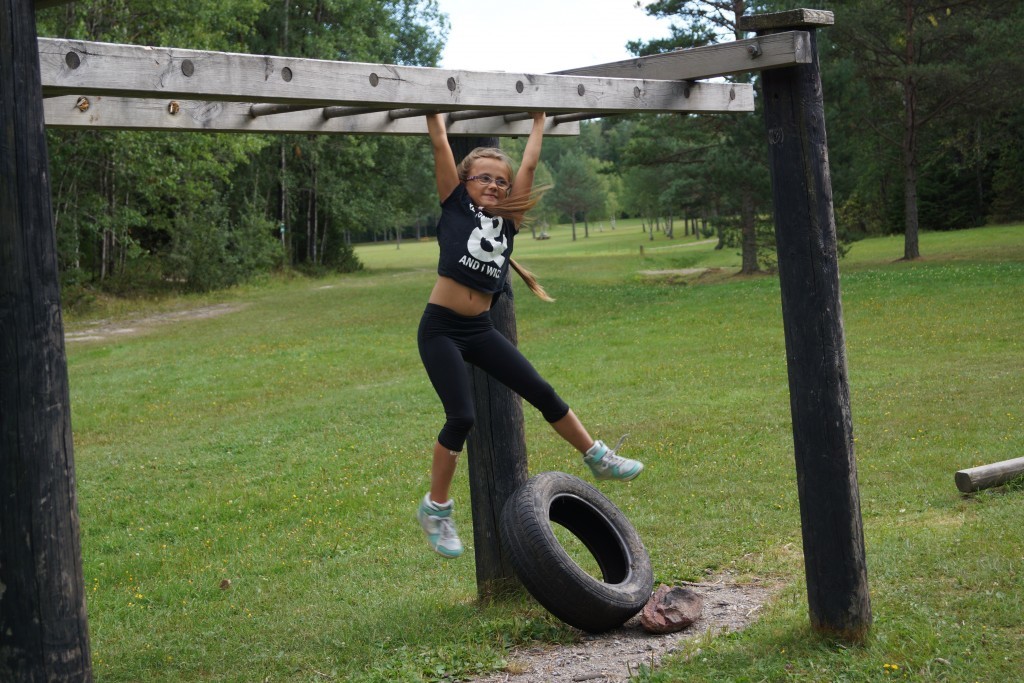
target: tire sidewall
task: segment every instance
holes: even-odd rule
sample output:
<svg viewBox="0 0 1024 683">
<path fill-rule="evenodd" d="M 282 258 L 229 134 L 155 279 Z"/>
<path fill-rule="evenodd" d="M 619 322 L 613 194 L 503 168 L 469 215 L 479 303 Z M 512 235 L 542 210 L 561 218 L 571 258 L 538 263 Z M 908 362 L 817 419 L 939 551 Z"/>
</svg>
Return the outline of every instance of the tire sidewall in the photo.
<svg viewBox="0 0 1024 683">
<path fill-rule="evenodd" d="M 619 626 L 640 610 L 651 596 L 653 577 L 648 554 L 639 536 L 625 515 L 596 488 L 575 476 L 560 472 L 544 472 L 533 477 L 510 497 L 503 512 L 501 527 L 503 541 L 517 575 L 533 596 L 558 618 L 584 630 L 598 632 Z M 551 504 L 563 495 L 573 498 L 571 505 L 588 507 L 587 514 L 598 514 L 608 526 L 595 531 L 588 528 L 588 533 L 613 533 L 617 551 L 625 555 L 626 574 L 621 582 L 612 584 L 593 577 L 579 566 L 564 549 L 551 530 Z M 534 529 L 533 537 L 525 537 L 524 529 Z"/>
</svg>

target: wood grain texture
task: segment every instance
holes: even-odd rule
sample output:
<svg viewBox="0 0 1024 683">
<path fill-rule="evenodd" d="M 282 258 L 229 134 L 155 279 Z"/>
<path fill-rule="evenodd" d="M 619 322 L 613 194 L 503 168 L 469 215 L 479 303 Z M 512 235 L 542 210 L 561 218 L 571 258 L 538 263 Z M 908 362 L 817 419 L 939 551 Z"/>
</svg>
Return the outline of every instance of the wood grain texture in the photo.
<svg viewBox="0 0 1024 683">
<path fill-rule="evenodd" d="M 723 76 L 807 63 L 811 60 L 808 34 L 803 31 L 792 31 L 762 37 L 682 50 L 661 54 L 555 72 L 559 74 L 673 80 L 692 80 Z"/>
<path fill-rule="evenodd" d="M 969 493 L 1004 484 L 1024 475 L 1024 457 L 1022 457 L 956 471 L 955 476 L 955 482 L 958 490 L 964 493 Z"/>
<path fill-rule="evenodd" d="M 811 64 L 766 71 L 762 77 L 784 327 L 807 588 L 812 627 L 819 632 L 851 642 L 864 641 L 872 621 L 857 477 L 839 281 L 837 244 L 819 67 L 816 58 Z"/>
<path fill-rule="evenodd" d="M 68 382 L 59 287 L 56 239 L 53 221 L 33 4 L 19 0 L 0 0 L 0 681 L 89 681 L 91 672 L 77 511 Z"/>
<path fill-rule="evenodd" d="M 427 135 L 426 123 L 423 116 L 393 120 L 383 111 L 325 119 L 322 108 L 252 117 L 250 111 L 251 103 L 143 98 L 131 98 L 91 95 L 51 97 L 44 100 L 46 126 L 54 128 L 81 128 L 210 132 L 269 133 L 293 132 L 336 135 L 359 134 L 404 135 Z M 501 113 L 489 112 L 488 117 L 448 122 L 448 133 L 453 136 L 527 136 L 533 124 L 530 120 L 506 122 Z M 558 123 L 550 116 L 546 126 L 545 136 L 573 136 L 579 134 L 579 123 Z"/>
<path fill-rule="evenodd" d="M 706 83 L 542 74 L 459 71 L 434 68 L 330 61 L 54 39 L 39 39 L 39 56 L 45 95 L 103 95 L 230 102 L 263 102 L 352 106 L 382 105 L 451 111 L 469 109 L 517 111 L 633 113 L 638 112 L 730 112 L 753 111 L 753 88 L 748 84 Z"/>
</svg>

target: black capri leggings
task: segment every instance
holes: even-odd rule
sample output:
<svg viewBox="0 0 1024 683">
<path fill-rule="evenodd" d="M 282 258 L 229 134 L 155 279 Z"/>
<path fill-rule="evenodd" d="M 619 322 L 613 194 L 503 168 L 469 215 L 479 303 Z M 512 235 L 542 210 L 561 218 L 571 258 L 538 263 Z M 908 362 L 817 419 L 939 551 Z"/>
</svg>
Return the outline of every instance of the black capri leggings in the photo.
<svg viewBox="0 0 1024 683">
<path fill-rule="evenodd" d="M 568 415 L 569 407 L 514 345 L 493 327 L 489 311 L 473 317 L 465 317 L 443 306 L 427 304 L 418 329 L 418 343 L 420 355 L 428 376 L 444 407 L 447 421 L 438 436 L 438 443 L 452 451 L 461 452 L 475 418 L 470 377 L 465 361 L 473 364 L 512 390 L 540 411 L 548 422 L 555 422 Z"/>
</svg>

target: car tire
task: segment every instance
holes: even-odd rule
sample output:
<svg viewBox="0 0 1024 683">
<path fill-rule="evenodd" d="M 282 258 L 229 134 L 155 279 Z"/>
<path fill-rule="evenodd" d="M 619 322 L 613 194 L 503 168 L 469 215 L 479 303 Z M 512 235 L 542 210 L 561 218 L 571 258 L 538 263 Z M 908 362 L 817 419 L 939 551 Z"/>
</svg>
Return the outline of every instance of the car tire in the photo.
<svg viewBox="0 0 1024 683">
<path fill-rule="evenodd" d="M 622 512 L 596 488 L 575 476 L 560 472 L 545 472 L 532 477 L 509 498 L 502 513 L 500 528 L 503 543 L 517 577 L 537 601 L 565 623 L 588 632 L 599 633 L 620 626 L 642 609 L 651 596 L 653 576 L 648 553 L 635 529 Z M 560 524 L 582 542 L 598 563 L 603 580 L 591 576 L 572 559 L 555 536 L 551 523 Z"/>
</svg>

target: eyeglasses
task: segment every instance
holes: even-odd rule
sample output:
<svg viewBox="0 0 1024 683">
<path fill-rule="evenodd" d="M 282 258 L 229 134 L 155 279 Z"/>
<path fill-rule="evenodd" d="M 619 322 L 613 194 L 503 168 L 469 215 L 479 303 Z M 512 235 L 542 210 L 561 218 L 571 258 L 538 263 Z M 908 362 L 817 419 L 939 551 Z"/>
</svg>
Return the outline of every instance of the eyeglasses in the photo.
<svg viewBox="0 0 1024 683">
<path fill-rule="evenodd" d="M 506 190 L 506 189 L 510 188 L 510 182 L 503 178 L 496 178 L 488 174 L 484 174 L 467 177 L 466 182 L 475 180 L 485 186 L 493 183 L 500 189 Z"/>
</svg>

